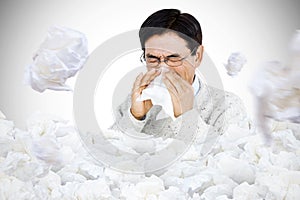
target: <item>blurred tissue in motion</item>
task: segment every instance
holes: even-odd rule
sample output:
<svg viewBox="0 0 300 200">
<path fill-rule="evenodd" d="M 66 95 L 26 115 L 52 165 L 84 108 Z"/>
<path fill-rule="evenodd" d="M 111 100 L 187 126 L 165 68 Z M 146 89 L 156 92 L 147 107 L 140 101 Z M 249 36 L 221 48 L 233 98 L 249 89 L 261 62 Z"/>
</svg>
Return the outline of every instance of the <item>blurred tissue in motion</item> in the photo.
<svg viewBox="0 0 300 200">
<path fill-rule="evenodd" d="M 35 54 L 33 58 L 33 63 L 29 65 L 26 69 L 25 78 L 25 82 L 38 92 L 42 92 L 47 89 L 55 90 L 62 91 L 60 90 L 68 91 L 73 90 L 65 84 L 66 80 L 71 77 L 75 75 L 83 66 L 86 61 L 88 54 L 87 40 L 84 34 L 75 30 L 70 29 L 65 27 L 57 26 L 51 26 L 48 31 L 47 36 Z"/>
<path fill-rule="evenodd" d="M 239 52 L 235 52 L 231 54 L 228 59 L 227 64 L 224 64 L 225 67 L 227 71 L 227 74 L 231 76 L 235 76 L 239 73 L 243 66 L 247 61 L 245 56 L 241 53 Z"/>
<path fill-rule="evenodd" d="M 1 111 L 0 109 L 0 119 L 5 119 L 6 117 L 5 116 Z"/>
<path fill-rule="evenodd" d="M 250 89 L 255 97 L 257 106 L 257 124 L 263 133 L 269 133 L 271 128 L 270 119 L 278 121 L 283 121 L 295 123 L 300 123 L 300 32 L 297 31 L 290 44 L 290 60 L 289 65 L 285 66 L 281 63 L 277 61 L 272 61 L 264 63 L 262 67 L 254 75 L 253 81 L 251 83 Z M 265 136 L 270 137 L 270 134 Z"/>
<path fill-rule="evenodd" d="M 168 69 L 166 68 L 162 68 L 162 70 L 161 74 L 152 81 L 147 88 L 143 90 L 141 96 L 137 99 L 138 101 L 151 100 L 153 105 L 158 105 L 162 106 L 162 110 L 157 117 L 157 119 L 160 119 L 168 117 L 168 116 L 175 120 L 172 100 L 169 92 L 162 80 L 162 77 L 163 73 L 168 71 Z"/>
<path fill-rule="evenodd" d="M 291 63 L 290 64 L 292 69 L 298 72 L 300 72 L 300 30 L 297 30 L 292 39 L 289 46 L 290 52 Z M 297 79 L 297 77 L 299 81 L 299 74 L 300 73 L 295 74 L 296 77 L 294 78 Z M 297 87 L 298 85 L 299 87 L 299 82 L 298 83 Z"/>
</svg>

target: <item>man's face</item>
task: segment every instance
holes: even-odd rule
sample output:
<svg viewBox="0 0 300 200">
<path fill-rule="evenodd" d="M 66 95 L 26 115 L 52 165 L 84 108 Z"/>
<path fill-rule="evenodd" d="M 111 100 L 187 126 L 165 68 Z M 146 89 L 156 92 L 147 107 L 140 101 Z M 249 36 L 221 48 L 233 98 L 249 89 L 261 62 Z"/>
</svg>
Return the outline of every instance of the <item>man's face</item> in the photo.
<svg viewBox="0 0 300 200">
<path fill-rule="evenodd" d="M 187 57 L 182 62 L 182 64 L 176 67 L 171 67 L 166 64 L 167 63 L 161 62 L 157 68 L 167 67 L 170 70 L 174 70 L 179 76 L 191 84 L 192 84 L 194 75 L 195 74 L 195 70 L 199 65 L 201 61 L 202 55 L 203 50 L 201 45 L 198 49 L 195 49 L 196 55 L 191 56 L 191 50 L 187 46 L 186 41 L 173 32 L 168 32 L 161 35 L 155 35 L 149 38 L 145 43 L 145 57 L 154 57 L 161 58 L 161 60 L 167 59 L 169 57 L 175 57 L 182 58 Z M 147 67 L 149 71 L 152 68 Z"/>
</svg>

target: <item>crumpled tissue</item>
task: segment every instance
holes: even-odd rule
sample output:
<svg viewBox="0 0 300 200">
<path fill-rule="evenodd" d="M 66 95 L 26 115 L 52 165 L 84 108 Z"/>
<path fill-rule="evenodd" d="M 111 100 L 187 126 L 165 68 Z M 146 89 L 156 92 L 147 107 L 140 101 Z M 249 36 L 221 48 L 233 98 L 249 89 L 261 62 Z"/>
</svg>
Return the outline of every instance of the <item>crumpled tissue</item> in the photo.
<svg viewBox="0 0 300 200">
<path fill-rule="evenodd" d="M 6 117 L 5 116 L 1 111 L 0 109 L 0 119 L 5 119 Z"/>
<path fill-rule="evenodd" d="M 244 182 L 242 183 L 233 189 L 233 199 L 263 199 L 267 191 L 267 188 L 263 187 L 257 187 L 259 186 L 252 184 L 250 185 L 246 182 Z"/>
<path fill-rule="evenodd" d="M 56 90 L 60 91 L 64 90 L 68 91 L 73 90 L 65 84 L 66 80 L 71 77 L 75 75 L 83 66 L 86 61 L 88 54 L 87 40 L 84 34 L 78 31 L 69 28 L 58 26 L 53 26 L 49 28 L 48 33 L 46 38 L 40 46 L 33 57 L 33 63 L 29 65 L 26 69 L 25 74 L 25 82 L 38 92 L 42 92 L 47 89 Z"/>
<path fill-rule="evenodd" d="M 255 171 L 253 167 L 246 161 L 235 158 L 231 156 L 221 156 L 219 162 L 218 161 L 218 166 L 223 174 L 227 175 L 229 177 L 238 183 L 246 182 L 250 183 L 250 184 L 254 182 L 255 178 Z"/>
<path fill-rule="evenodd" d="M 158 115 L 156 119 L 160 119 L 168 117 L 168 116 L 175 120 L 173 105 L 170 93 L 163 82 L 162 77 L 165 72 L 170 71 L 166 68 L 162 68 L 161 70 L 161 74 L 152 81 L 148 86 L 148 87 L 143 90 L 141 95 L 140 96 L 137 100 L 138 101 L 151 100 L 152 104 L 154 105 L 158 105 L 162 107 L 162 110 Z"/>
<path fill-rule="evenodd" d="M 298 70 L 300 70 L 299 66 L 300 60 L 300 30 L 297 30 L 294 34 L 290 42 L 289 47 L 291 58 L 291 67 L 296 68 L 294 69 L 298 68 Z"/>
<path fill-rule="evenodd" d="M 126 182 L 121 184 L 120 188 L 121 190 L 121 197 L 123 197 L 127 199 L 148 199 L 151 195 L 152 199 L 157 199 L 158 196 L 160 192 L 164 191 L 164 184 L 162 180 L 158 177 L 154 175 L 152 175 L 148 178 L 147 176 L 143 181 L 141 181 L 135 185 L 135 184 L 128 183 Z"/>
<path fill-rule="evenodd" d="M 292 39 L 289 46 L 290 50 L 289 52 L 290 58 L 288 65 L 285 65 L 278 61 L 273 61 L 265 62 L 253 76 L 253 81 L 251 81 L 250 90 L 255 98 L 257 106 L 257 113 L 256 115 L 258 126 L 267 137 L 269 137 L 267 133 L 271 132 L 271 127 L 278 121 L 288 121 L 294 123 L 300 123 L 300 59 L 300 34 L 298 30 Z"/>
<path fill-rule="evenodd" d="M 78 189 L 76 190 L 74 195 L 75 199 L 112 199 L 111 196 L 112 196 L 111 193 L 110 189 L 105 179 L 100 179 L 96 180 L 88 180 L 85 182 L 79 185 Z"/>
<path fill-rule="evenodd" d="M 229 185 L 224 184 L 220 184 L 218 185 L 214 185 L 204 190 L 203 194 L 200 195 L 201 199 L 209 200 L 212 199 L 218 199 L 218 197 L 223 196 L 231 196 L 232 194 L 232 190 Z"/>
<path fill-rule="evenodd" d="M 224 65 L 227 71 L 227 74 L 231 76 L 235 76 L 239 73 L 243 66 L 247 61 L 245 56 L 241 53 L 239 52 L 235 52 L 231 54 L 228 59 L 227 64 Z"/>
<path fill-rule="evenodd" d="M 0 171 L 1 171 L 7 174 L 7 175 L 14 176 L 23 181 L 27 181 L 32 179 L 36 177 L 41 177 L 47 174 L 49 170 L 47 166 L 43 165 L 40 164 L 36 159 L 29 156 L 28 154 L 20 152 L 9 152 L 6 157 L 0 165 Z"/>
<path fill-rule="evenodd" d="M 290 184 L 286 195 L 286 199 L 296 199 L 300 197 L 300 185 L 295 184 L 291 184 L 291 186 Z"/>
<path fill-rule="evenodd" d="M 167 169 L 154 174 L 136 173 L 127 174 L 102 165 L 94 161 L 89 153 L 80 142 L 75 128 L 70 128 L 68 122 L 52 115 L 48 116 L 39 114 L 32 117 L 28 122 L 28 130 L 24 131 L 17 129 L 12 122 L 0 119 L 0 153 L 0 182 L 1 191 L 0 199 L 138 199 L 157 199 L 161 200 L 168 199 L 214 199 L 218 200 L 241 199 L 298 199 L 300 192 L 300 177 L 299 166 L 300 140 L 296 138 L 292 131 L 287 128 L 272 133 L 274 141 L 270 147 L 265 146 L 260 135 L 245 128 L 239 128 L 234 125 L 229 126 L 225 133 L 221 135 L 212 153 L 202 157 L 200 153 L 197 154 L 198 143 L 193 143 L 190 148 L 180 159 Z M 65 164 L 58 169 L 48 160 L 49 150 L 54 147 L 53 152 L 57 155 L 56 159 L 60 157 L 59 153 L 63 153 Z M 107 133 L 113 135 L 114 140 L 121 140 L 116 145 L 123 144 L 134 151 L 135 142 L 129 141 L 119 133 Z M 35 142 L 41 142 L 40 146 L 41 150 L 36 153 L 34 148 L 28 148 Z M 153 141 L 156 150 L 161 150 L 161 138 Z M 11 142 L 11 148 L 1 149 L 6 143 L 1 144 L 2 140 Z M 179 146 L 179 143 L 169 150 L 175 153 Z M 66 155 L 63 149 L 68 149 L 74 152 Z M 91 133 L 94 139 L 98 133 Z M 56 146 L 63 151 L 57 152 Z M 111 153 L 112 157 L 119 154 Z M 147 146 L 152 148 L 152 144 Z M 154 162 L 162 161 L 163 159 Z"/>
<path fill-rule="evenodd" d="M 165 190 L 160 192 L 159 195 L 159 200 L 167 200 L 171 199 L 176 200 L 186 199 L 187 198 L 185 193 L 184 193 L 176 187 L 170 186 L 169 188 Z"/>
<path fill-rule="evenodd" d="M 0 181 L 1 195 L 1 199 L 34 199 L 36 195 L 32 186 L 32 184 L 28 184 L 28 182 L 24 182 L 13 176 L 3 175 L 1 175 Z"/>
</svg>

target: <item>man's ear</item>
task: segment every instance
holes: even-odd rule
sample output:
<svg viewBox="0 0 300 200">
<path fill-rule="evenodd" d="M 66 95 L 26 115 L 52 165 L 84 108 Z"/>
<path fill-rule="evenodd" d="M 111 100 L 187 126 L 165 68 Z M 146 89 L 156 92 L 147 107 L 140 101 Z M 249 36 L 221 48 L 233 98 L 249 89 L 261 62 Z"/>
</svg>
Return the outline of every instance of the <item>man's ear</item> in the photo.
<svg viewBox="0 0 300 200">
<path fill-rule="evenodd" d="M 196 55 L 195 62 L 197 68 L 201 63 L 203 55 L 204 49 L 205 48 L 201 45 L 200 44 L 198 48 L 197 49 L 196 53 L 195 57 Z"/>
</svg>

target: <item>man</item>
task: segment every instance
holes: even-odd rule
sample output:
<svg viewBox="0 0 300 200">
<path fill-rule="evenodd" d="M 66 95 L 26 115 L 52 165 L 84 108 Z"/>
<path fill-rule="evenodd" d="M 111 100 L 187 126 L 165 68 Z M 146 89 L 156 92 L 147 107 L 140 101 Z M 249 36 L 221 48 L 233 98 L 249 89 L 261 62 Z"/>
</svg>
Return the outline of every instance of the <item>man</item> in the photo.
<svg viewBox="0 0 300 200">
<path fill-rule="evenodd" d="M 171 137 L 181 132 L 194 132 L 197 134 L 205 129 L 210 131 L 209 135 L 219 135 L 224 132 L 229 123 L 238 123 L 245 119 L 246 115 L 242 104 L 239 98 L 232 94 L 205 85 L 195 73 L 201 62 L 204 49 L 202 45 L 202 31 L 199 23 L 191 14 L 183 13 L 176 9 L 164 9 L 154 13 L 145 20 L 141 27 L 139 34 L 141 45 L 144 52 L 142 58 L 145 62 L 147 67 L 147 73 L 138 75 L 132 87 L 132 91 L 130 96 L 117 110 L 116 122 L 113 127 L 129 133 L 136 132 L 140 132 L 154 135 Z M 162 73 L 162 68 L 169 69 L 162 74 L 164 83 L 170 94 L 173 106 L 175 120 L 170 118 L 157 119 L 157 115 L 162 111 L 161 107 L 153 105 L 151 100 L 138 101 L 138 99 L 142 93 L 154 79 Z"/>
</svg>

